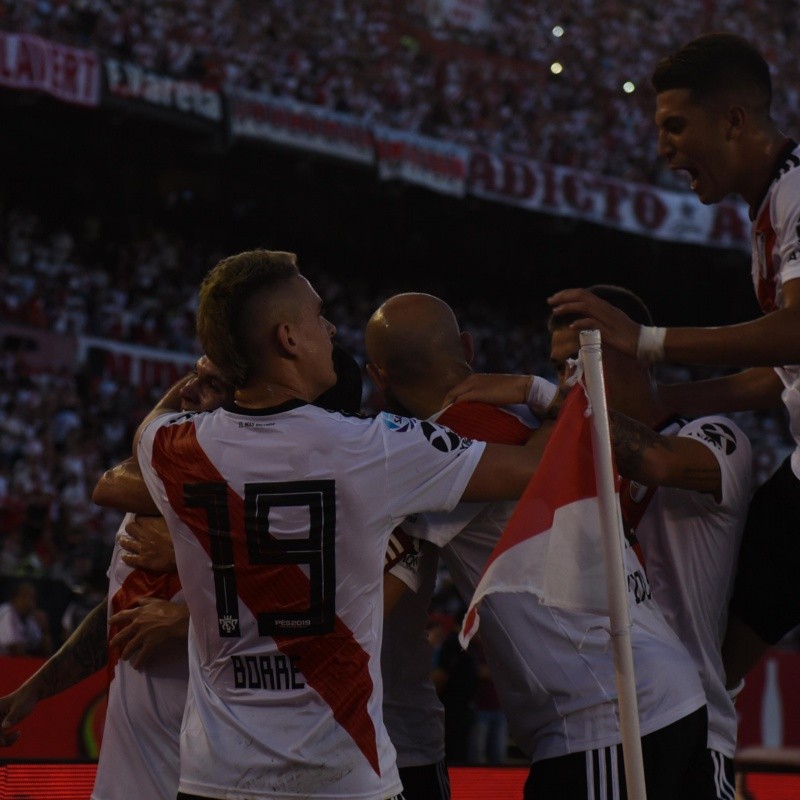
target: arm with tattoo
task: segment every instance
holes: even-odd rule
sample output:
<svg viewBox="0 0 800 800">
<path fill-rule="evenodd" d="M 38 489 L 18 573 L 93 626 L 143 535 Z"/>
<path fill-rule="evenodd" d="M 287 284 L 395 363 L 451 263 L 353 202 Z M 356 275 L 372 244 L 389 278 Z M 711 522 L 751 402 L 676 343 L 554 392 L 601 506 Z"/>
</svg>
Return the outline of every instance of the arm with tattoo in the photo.
<svg viewBox="0 0 800 800">
<path fill-rule="evenodd" d="M 105 600 L 91 611 L 60 649 L 14 692 L 0 699 L 0 746 L 8 746 L 19 738 L 20 732 L 9 730 L 33 711 L 39 701 L 55 695 L 73 686 L 107 664 L 108 658 L 107 635 L 107 609 Z"/>
<path fill-rule="evenodd" d="M 647 486 L 665 486 L 692 490 L 713 495 L 719 501 L 721 490 L 721 473 L 719 464 L 711 451 L 700 442 L 684 436 L 664 436 L 633 419 L 611 410 L 609 414 L 612 441 L 617 467 L 621 475 Z"/>
</svg>

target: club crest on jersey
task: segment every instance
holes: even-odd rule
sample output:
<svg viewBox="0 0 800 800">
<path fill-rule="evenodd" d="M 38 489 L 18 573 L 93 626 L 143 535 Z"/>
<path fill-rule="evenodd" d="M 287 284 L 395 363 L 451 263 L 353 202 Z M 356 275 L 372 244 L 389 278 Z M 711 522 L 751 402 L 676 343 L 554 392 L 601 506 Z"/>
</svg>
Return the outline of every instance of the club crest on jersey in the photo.
<svg viewBox="0 0 800 800">
<path fill-rule="evenodd" d="M 447 428 L 424 421 L 421 423 L 423 433 L 428 441 L 437 449 L 446 453 L 463 450 L 471 446 L 472 440 L 461 437 L 457 434 Z"/>
<path fill-rule="evenodd" d="M 391 431 L 401 433 L 407 432 L 415 428 L 418 421 L 415 419 L 392 414 L 386 412 L 382 412 L 381 417 L 385 426 Z"/>
<path fill-rule="evenodd" d="M 731 455 L 735 451 L 737 446 L 735 434 L 729 427 L 721 423 L 705 423 L 701 426 L 700 430 L 688 431 L 688 435 L 702 440 L 710 444 L 727 455 Z"/>
<path fill-rule="evenodd" d="M 220 633 L 227 636 L 238 635 L 239 625 L 239 621 L 229 614 L 218 618 L 218 620 Z"/>
<path fill-rule="evenodd" d="M 635 481 L 630 480 L 628 489 L 630 498 L 632 502 L 637 504 L 642 502 L 646 496 L 649 488 Z"/>
</svg>

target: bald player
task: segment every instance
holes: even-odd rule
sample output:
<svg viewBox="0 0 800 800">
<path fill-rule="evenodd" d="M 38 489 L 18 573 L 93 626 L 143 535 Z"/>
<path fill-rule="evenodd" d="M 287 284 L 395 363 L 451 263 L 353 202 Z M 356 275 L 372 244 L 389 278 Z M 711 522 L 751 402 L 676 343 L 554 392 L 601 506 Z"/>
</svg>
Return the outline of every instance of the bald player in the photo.
<svg viewBox="0 0 800 800">
<path fill-rule="evenodd" d="M 483 600 L 480 634 L 513 738 L 532 763 L 525 791 L 525 798 L 557 797 L 566 798 L 625 797 L 612 651 L 607 617 L 544 606 L 530 595 L 495 594 Z M 482 403 L 459 403 L 438 413 L 447 392 L 471 374 L 472 342 L 469 334 L 460 330 L 451 308 L 439 298 L 423 294 L 402 294 L 389 299 L 374 314 L 367 325 L 368 372 L 391 406 L 445 425 L 471 438 L 519 444 L 530 435 L 531 414 L 527 408 L 498 409 Z M 647 592 L 631 598 L 632 636 L 648 795 L 652 798 L 707 797 L 693 793 L 696 771 L 705 749 L 706 723 L 705 700 L 695 666 Z M 513 503 L 461 504 L 450 514 L 420 514 L 403 527 L 436 543 L 465 602 L 469 602 L 486 563 L 513 510 Z M 628 573 L 642 581 L 641 567 L 630 549 L 625 553 Z"/>
</svg>

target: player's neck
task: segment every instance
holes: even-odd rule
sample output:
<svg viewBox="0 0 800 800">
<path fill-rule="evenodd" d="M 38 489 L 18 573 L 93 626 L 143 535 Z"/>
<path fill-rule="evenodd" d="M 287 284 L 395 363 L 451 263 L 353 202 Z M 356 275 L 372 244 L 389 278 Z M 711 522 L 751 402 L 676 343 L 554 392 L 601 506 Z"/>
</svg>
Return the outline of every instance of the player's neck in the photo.
<svg viewBox="0 0 800 800">
<path fill-rule="evenodd" d="M 738 192 L 751 208 L 751 212 L 756 211 L 755 206 L 763 197 L 769 184 L 773 179 L 775 171 L 779 165 L 778 160 L 780 153 L 790 140 L 775 125 L 770 125 L 753 136 L 748 143 L 747 150 L 743 163 L 742 174 Z"/>
<path fill-rule="evenodd" d="M 309 402 L 312 398 L 306 397 L 302 390 L 298 387 L 277 382 L 270 382 L 262 381 L 237 389 L 234 395 L 234 401 L 236 405 L 245 408 L 253 409 L 270 408 L 281 405 L 292 400 L 302 400 Z"/>
<path fill-rule="evenodd" d="M 426 420 L 441 410 L 447 392 L 467 378 L 472 373 L 472 369 L 465 363 L 458 363 L 442 369 L 438 372 L 438 379 L 429 381 L 417 387 L 413 391 L 412 405 L 407 406 L 414 410 L 415 416 Z"/>
<path fill-rule="evenodd" d="M 668 410 L 658 394 L 656 383 L 650 377 L 642 376 L 626 382 L 624 393 L 609 400 L 610 407 L 619 412 L 649 427 L 657 427 L 668 415 Z"/>
</svg>

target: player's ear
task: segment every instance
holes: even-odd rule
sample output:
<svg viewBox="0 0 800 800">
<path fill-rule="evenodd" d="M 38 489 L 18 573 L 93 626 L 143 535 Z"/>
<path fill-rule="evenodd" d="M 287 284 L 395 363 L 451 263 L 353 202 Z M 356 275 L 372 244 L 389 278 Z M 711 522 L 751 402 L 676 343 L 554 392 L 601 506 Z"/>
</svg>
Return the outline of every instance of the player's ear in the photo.
<svg viewBox="0 0 800 800">
<path fill-rule="evenodd" d="M 295 334 L 293 326 L 289 321 L 282 321 L 276 326 L 275 333 L 276 342 L 281 350 L 288 355 L 292 355 L 296 354 L 298 347 L 298 340 Z"/>
<path fill-rule="evenodd" d="M 388 385 L 388 381 L 385 372 L 380 367 L 370 362 L 366 366 L 367 373 L 370 379 L 377 388 L 383 393 L 385 392 Z"/>
<path fill-rule="evenodd" d="M 747 116 L 747 112 L 742 106 L 734 105 L 728 108 L 725 115 L 727 138 L 733 140 L 740 138 L 745 126 Z"/>
<path fill-rule="evenodd" d="M 460 332 L 460 337 L 465 358 L 465 359 L 469 365 L 473 362 L 475 355 L 473 338 L 470 332 L 464 331 Z"/>
</svg>

